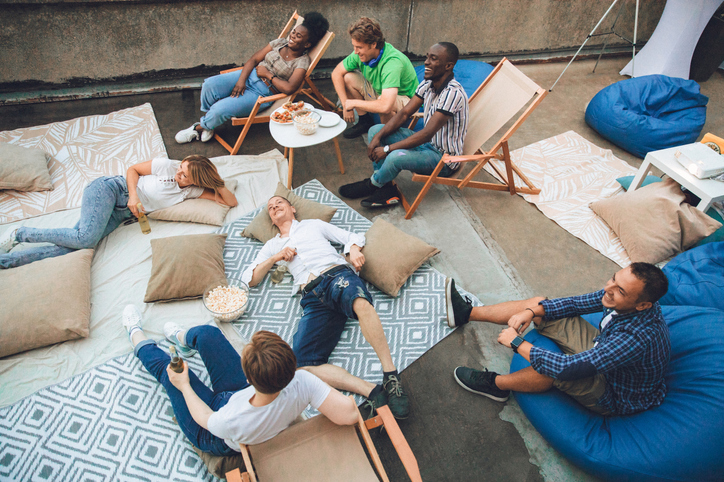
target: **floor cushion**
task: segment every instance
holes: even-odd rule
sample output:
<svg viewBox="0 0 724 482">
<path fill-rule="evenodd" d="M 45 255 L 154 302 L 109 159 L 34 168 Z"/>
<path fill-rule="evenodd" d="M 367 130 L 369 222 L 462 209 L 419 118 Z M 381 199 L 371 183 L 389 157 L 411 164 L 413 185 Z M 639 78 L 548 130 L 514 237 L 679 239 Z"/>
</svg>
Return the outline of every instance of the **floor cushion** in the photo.
<svg viewBox="0 0 724 482">
<path fill-rule="evenodd" d="M 631 481 L 676 480 L 707 481 L 721 480 L 724 469 L 724 459 L 721 452 L 721 435 L 724 431 L 724 312 L 713 308 L 685 306 L 663 306 L 664 317 L 670 329 L 672 353 L 666 376 L 667 394 L 662 405 L 634 415 L 603 417 L 587 410 L 556 388 L 540 394 L 515 393 L 515 397 L 525 414 L 543 437 L 559 452 L 586 471 L 607 480 Z M 528 341 L 543 348 L 560 352 L 553 342 L 533 330 L 525 336 Z M 521 355 L 515 355 L 511 364 L 511 373 L 530 365 Z M 601 317 L 600 313 L 588 318 L 597 327 Z"/>
<path fill-rule="evenodd" d="M 649 75 L 620 81 L 605 88 L 596 94 L 586 108 L 585 121 L 602 136 L 621 148 L 639 157 L 643 158 L 649 152 L 695 142 L 705 124 L 708 98 L 700 93 L 699 85 L 694 81 L 660 75 Z"/>
<path fill-rule="evenodd" d="M 667 293 L 659 302 L 663 305 L 689 305 L 716 308 L 724 311 L 724 242 L 714 242 L 692 249 L 675 257 L 662 269 L 669 279 L 669 288 Z"/>
</svg>

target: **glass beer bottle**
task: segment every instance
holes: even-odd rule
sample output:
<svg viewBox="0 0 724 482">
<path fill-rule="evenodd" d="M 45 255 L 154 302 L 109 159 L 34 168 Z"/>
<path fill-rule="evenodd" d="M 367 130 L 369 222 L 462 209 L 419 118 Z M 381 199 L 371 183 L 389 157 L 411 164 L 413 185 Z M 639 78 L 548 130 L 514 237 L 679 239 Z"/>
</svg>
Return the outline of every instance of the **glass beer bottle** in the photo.
<svg viewBox="0 0 724 482">
<path fill-rule="evenodd" d="M 150 234 L 151 230 L 150 224 L 146 215 L 146 214 L 141 211 L 142 207 L 142 203 L 137 203 L 137 207 L 139 211 L 138 221 L 141 228 L 143 234 Z"/>
<path fill-rule="evenodd" d="M 184 367 L 182 359 L 179 356 L 174 345 L 171 345 L 169 349 L 171 354 L 171 361 L 169 365 L 172 370 L 177 373 L 183 372 Z"/>
</svg>

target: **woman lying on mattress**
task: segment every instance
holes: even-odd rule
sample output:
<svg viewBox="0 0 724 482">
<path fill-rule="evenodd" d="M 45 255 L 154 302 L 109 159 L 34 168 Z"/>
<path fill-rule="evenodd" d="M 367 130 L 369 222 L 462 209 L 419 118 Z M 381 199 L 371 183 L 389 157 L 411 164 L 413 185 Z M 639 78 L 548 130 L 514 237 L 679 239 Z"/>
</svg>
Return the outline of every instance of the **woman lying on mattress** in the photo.
<svg viewBox="0 0 724 482">
<path fill-rule="evenodd" d="M 214 76 L 203 81 L 201 93 L 201 110 L 206 113 L 192 126 L 177 133 L 174 139 L 179 143 L 185 143 L 200 139 L 203 143 L 211 140 L 214 135 L 214 129 L 233 117 L 245 117 L 249 115 L 259 97 L 265 97 L 280 93 L 292 94 L 301 86 L 311 62 L 308 52 L 325 36 L 330 23 L 318 12 L 305 13 L 303 23 L 294 27 L 288 38 L 275 39 L 258 51 L 243 65 L 243 69 Z M 271 106 L 272 102 L 260 104 L 259 112 Z"/>
<path fill-rule="evenodd" d="M 122 176 L 101 177 L 92 182 L 84 189 L 79 222 L 72 228 L 45 229 L 25 227 L 13 228 L 0 239 L 0 268 L 13 268 L 46 258 L 59 256 L 80 249 L 93 248 L 106 236 L 127 220 L 139 216 L 139 202 L 143 213 L 173 206 L 187 199 L 199 198 L 212 200 L 220 204 L 233 207 L 237 205 L 237 200 L 233 193 L 226 188 L 212 161 L 202 156 L 192 155 L 183 159 L 180 163 L 164 158 L 158 158 L 131 166 L 127 172 L 126 179 Z M 33 243 L 52 243 L 53 246 L 39 246 L 7 253 L 20 242 Z"/>
</svg>

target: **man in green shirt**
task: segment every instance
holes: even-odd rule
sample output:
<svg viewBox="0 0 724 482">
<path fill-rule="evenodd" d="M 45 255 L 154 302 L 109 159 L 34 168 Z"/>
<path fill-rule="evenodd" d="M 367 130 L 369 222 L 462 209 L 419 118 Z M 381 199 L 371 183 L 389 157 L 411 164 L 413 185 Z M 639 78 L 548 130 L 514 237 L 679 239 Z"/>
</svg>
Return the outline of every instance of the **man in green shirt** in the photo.
<svg viewBox="0 0 724 482">
<path fill-rule="evenodd" d="M 385 40 L 378 22 L 371 18 L 363 17 L 349 27 L 349 32 L 354 51 L 336 66 L 332 74 L 332 80 L 343 108 L 344 120 L 350 123 L 354 121 L 354 110 L 358 112 L 359 120 L 357 124 L 347 129 L 343 134 L 345 138 L 355 138 L 365 133 L 375 123 L 369 113 L 378 113 L 382 123 L 387 123 L 413 96 L 418 85 L 417 77 L 411 62 L 406 56 Z"/>
</svg>

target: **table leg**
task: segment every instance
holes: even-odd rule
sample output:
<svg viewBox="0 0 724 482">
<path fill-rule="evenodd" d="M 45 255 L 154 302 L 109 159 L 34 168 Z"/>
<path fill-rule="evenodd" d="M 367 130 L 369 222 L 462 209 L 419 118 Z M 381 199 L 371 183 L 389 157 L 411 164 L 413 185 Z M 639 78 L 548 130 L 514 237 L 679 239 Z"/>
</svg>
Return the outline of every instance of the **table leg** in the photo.
<svg viewBox="0 0 724 482">
<path fill-rule="evenodd" d="M 340 169 L 341 174 L 345 174 L 344 167 L 341 152 L 338 142 L 337 138 L 336 137 L 333 139 L 334 143 L 336 152 L 338 158 L 338 162 Z"/>
<path fill-rule="evenodd" d="M 708 210 L 712 203 L 712 198 L 710 197 L 701 197 L 700 200 L 699 204 L 697 205 L 697 209 L 705 213 Z"/>
<path fill-rule="evenodd" d="M 651 166 L 651 162 L 644 159 L 643 163 L 637 172 L 628 190 L 630 192 L 640 187 L 647 174 L 649 167 Z"/>
<path fill-rule="evenodd" d="M 294 154 L 294 150 L 293 148 L 289 148 L 288 167 L 288 178 L 287 189 L 291 189 L 292 184 L 293 170 Z"/>
</svg>

